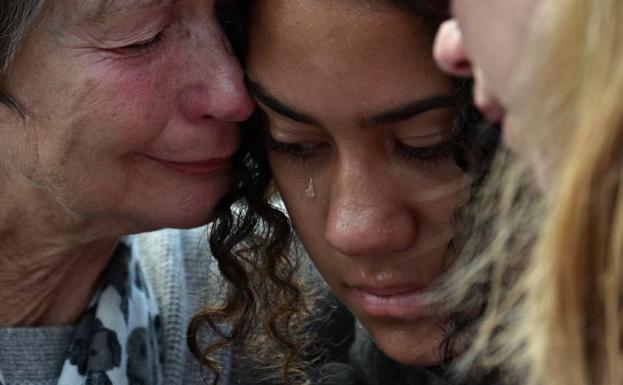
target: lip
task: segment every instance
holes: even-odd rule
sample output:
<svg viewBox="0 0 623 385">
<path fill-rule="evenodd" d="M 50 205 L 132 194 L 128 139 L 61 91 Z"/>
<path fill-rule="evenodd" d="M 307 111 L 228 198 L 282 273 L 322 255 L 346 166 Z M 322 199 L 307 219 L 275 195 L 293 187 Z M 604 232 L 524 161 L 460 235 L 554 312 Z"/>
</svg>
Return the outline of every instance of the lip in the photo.
<svg viewBox="0 0 623 385">
<path fill-rule="evenodd" d="M 195 176 L 211 176 L 223 173 L 231 168 L 231 157 L 221 158 L 216 158 L 197 161 L 174 161 L 147 156 L 151 159 L 177 172 L 188 175 Z"/>
<path fill-rule="evenodd" d="M 430 315 L 430 306 L 433 302 L 431 292 L 425 286 L 417 285 L 406 285 L 379 287 L 362 285 L 362 286 L 353 287 L 362 309 L 371 316 L 376 317 L 403 318 L 420 318 Z"/>
</svg>

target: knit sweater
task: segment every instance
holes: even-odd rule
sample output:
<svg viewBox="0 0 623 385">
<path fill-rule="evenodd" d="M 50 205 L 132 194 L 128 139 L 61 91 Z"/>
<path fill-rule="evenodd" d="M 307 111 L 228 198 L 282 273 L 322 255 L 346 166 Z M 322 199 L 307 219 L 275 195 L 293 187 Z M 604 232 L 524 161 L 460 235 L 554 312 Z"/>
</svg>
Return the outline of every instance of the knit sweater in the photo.
<svg viewBox="0 0 623 385">
<path fill-rule="evenodd" d="M 162 322 L 162 337 L 161 350 L 164 372 L 163 385 L 203 385 L 202 373 L 207 381 L 211 380 L 211 375 L 200 367 L 189 351 L 186 344 L 186 330 L 191 317 L 203 306 L 216 302 L 221 298 L 219 277 L 214 259 L 209 254 L 206 227 L 190 230 L 162 230 L 128 237 L 129 243 L 143 265 L 145 275 L 158 301 Z M 65 350 L 71 341 L 74 331 L 74 326 L 60 327 L 14 328 L 0 328 L 0 367 L 9 385 L 56 385 L 65 356 Z M 228 384 L 231 364 L 231 353 L 225 350 L 220 357 L 222 368 L 220 384 Z"/>
</svg>

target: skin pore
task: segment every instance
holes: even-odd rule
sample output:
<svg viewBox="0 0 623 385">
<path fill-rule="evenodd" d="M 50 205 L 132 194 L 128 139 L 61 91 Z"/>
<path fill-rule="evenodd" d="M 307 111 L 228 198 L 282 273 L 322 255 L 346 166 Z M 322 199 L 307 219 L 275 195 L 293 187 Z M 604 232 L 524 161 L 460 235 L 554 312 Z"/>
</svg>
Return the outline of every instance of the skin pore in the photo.
<svg viewBox="0 0 623 385">
<path fill-rule="evenodd" d="M 238 149 L 239 135 L 237 123 L 249 117 L 255 105 L 244 88 L 242 70 L 232 55 L 215 16 L 214 1 L 198 0 L 160 1 L 99 1 L 55 0 L 24 44 L 0 84 L 16 101 L 25 117 L 5 107 L 0 108 L 0 232 L 0 326 L 61 325 L 75 323 L 86 306 L 119 238 L 124 235 L 169 227 L 189 228 L 208 222 L 218 201 L 228 191 L 231 181 L 229 158 Z"/>
<path fill-rule="evenodd" d="M 439 72 L 430 54 L 433 32 L 417 18 L 388 2 L 358 2 L 323 0 L 263 0 L 254 3 L 249 31 L 250 39 L 247 66 L 250 88 L 263 111 L 270 162 L 276 184 L 304 246 L 330 287 L 362 323 L 379 347 L 392 358 L 406 365 L 434 365 L 441 361 L 440 350 L 443 334 L 440 325 L 444 319 L 429 302 L 427 288 L 447 268 L 449 244 L 453 236 L 456 210 L 468 194 L 470 181 L 455 163 L 451 151 L 455 116 L 455 84 Z"/>
</svg>

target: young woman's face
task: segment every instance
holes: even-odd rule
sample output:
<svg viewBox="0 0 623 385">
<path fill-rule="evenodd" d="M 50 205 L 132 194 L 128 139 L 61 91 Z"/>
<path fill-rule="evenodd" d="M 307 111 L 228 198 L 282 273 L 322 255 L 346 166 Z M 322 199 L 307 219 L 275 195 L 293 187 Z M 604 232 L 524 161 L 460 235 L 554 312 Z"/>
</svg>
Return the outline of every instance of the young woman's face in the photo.
<svg viewBox="0 0 623 385">
<path fill-rule="evenodd" d="M 515 121 L 523 100 L 516 92 L 517 75 L 521 73 L 522 62 L 526 53 L 531 22 L 535 17 L 538 0 L 452 0 L 451 12 L 454 18 L 444 23 L 438 31 L 434 52 L 437 63 L 447 72 L 456 76 L 475 77 L 475 103 L 488 119 L 503 126 L 505 143 L 512 148 L 516 145 L 516 126 Z"/>
<path fill-rule="evenodd" d="M 395 360 L 410 365 L 426 365 L 440 362 L 439 349 L 443 337 L 440 325 L 444 318 L 428 303 L 427 288 L 444 269 L 453 232 L 455 211 L 468 193 L 470 182 L 453 160 L 451 145 L 455 115 L 453 82 L 438 71 L 430 53 L 432 38 L 426 28 L 413 17 L 388 4 L 373 2 L 344 2 L 309 0 L 263 0 L 256 2 L 252 13 L 248 72 L 250 87 L 263 111 L 271 165 L 275 181 L 306 249 L 331 288 L 363 324 L 381 349 Z"/>
</svg>

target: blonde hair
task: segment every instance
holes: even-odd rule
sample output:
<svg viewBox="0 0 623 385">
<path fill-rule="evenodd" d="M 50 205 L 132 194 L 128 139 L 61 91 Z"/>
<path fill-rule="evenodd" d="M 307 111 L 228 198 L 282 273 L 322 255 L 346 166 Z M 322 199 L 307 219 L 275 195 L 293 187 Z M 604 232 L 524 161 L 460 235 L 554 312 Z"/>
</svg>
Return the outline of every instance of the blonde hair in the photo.
<svg viewBox="0 0 623 385">
<path fill-rule="evenodd" d="M 504 368 L 521 383 L 544 385 L 619 385 L 623 383 L 621 271 L 623 252 L 623 4 L 620 0 L 545 0 L 535 21 L 531 49 L 526 51 L 525 75 L 518 84 L 523 105 L 519 115 L 521 141 L 518 161 L 499 162 L 487 194 L 495 192 L 496 204 L 487 212 L 492 213 L 495 232 L 484 250 L 461 271 L 460 287 L 462 291 L 487 277 L 491 287 L 483 317 L 478 324 L 478 333 L 462 363 L 469 365 L 479 362 Z M 529 161 L 547 159 L 540 197 L 537 201 L 523 197 Z M 471 241 L 466 250 L 473 253 L 476 241 Z M 527 230 L 528 234 L 519 243 L 518 234 Z"/>
</svg>

